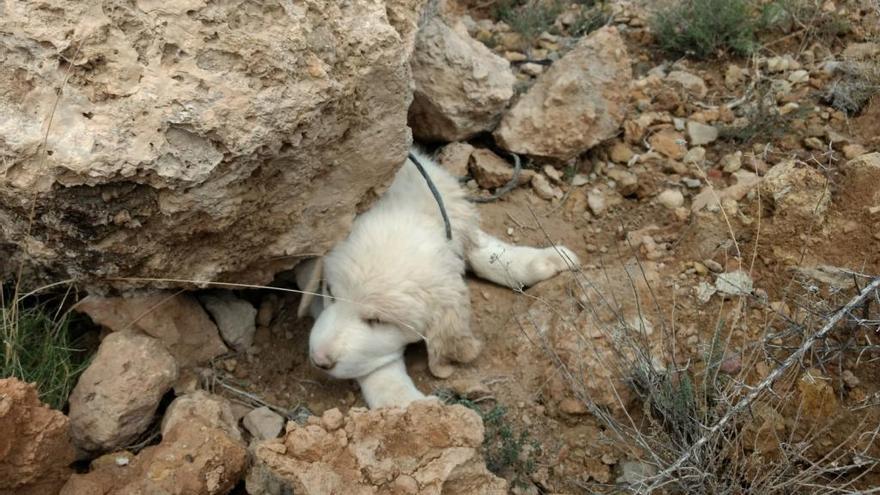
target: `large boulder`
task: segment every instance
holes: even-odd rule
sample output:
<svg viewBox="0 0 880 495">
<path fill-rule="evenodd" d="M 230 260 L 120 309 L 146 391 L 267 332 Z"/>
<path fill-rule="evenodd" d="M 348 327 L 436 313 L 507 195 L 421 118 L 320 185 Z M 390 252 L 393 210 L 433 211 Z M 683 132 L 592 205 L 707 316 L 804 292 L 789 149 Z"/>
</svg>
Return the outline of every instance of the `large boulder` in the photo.
<svg viewBox="0 0 880 495">
<path fill-rule="evenodd" d="M 115 287 L 188 285 L 180 280 L 231 280 L 244 283 L 264 283 L 305 256 L 323 253 L 346 234 L 356 213 L 368 207 L 389 183 L 412 142 L 405 120 L 411 97 L 409 60 L 421 0 L 375 0 L 235 3 L 104 0 L 99 2 L 51 1 L 6 3 L 0 21 L 0 48 L 0 222 L 0 276 L 24 260 L 32 277 L 50 279 L 73 277 L 94 286 L 108 278 L 147 277 L 166 279 L 113 281 Z"/>
<path fill-rule="evenodd" d="M 89 473 L 74 475 L 61 491 L 61 495 L 87 495 L 98 494 L 127 495 L 219 495 L 229 493 L 244 474 L 247 463 L 247 451 L 242 443 L 228 399 L 201 392 L 192 395 L 179 397 L 171 404 L 162 428 L 162 440 L 160 444 L 146 448 L 136 456 L 124 451 L 107 455 L 93 461 Z"/>
<path fill-rule="evenodd" d="M 314 418 L 306 427 L 289 422 L 286 436 L 258 444 L 254 451 L 254 465 L 247 477 L 247 493 L 265 495 L 279 495 L 285 493 L 316 495 L 343 493 L 355 495 L 376 493 L 452 495 L 505 495 L 508 483 L 487 471 L 480 451 L 484 432 L 481 420 L 475 412 L 462 406 L 445 406 L 435 400 L 413 402 L 408 408 L 386 408 L 374 410 L 354 409 L 344 419 L 338 410 L 330 410 L 321 418 Z"/>
<path fill-rule="evenodd" d="M 178 376 L 178 368 L 174 359 L 157 339 L 131 332 L 117 332 L 109 335 L 103 340 L 92 362 L 80 377 L 70 397 L 70 408 L 71 434 L 77 447 L 86 451 L 108 451 L 124 447 L 145 431 L 153 420 L 161 399 L 171 388 Z"/>
<path fill-rule="evenodd" d="M 416 137 L 422 140 L 447 142 L 465 140 L 481 132 L 490 131 L 496 127 L 507 104 L 514 94 L 513 88 L 516 80 L 510 69 L 508 61 L 496 55 L 484 45 L 469 36 L 466 29 L 461 25 L 454 29 L 446 25 L 440 17 L 433 17 L 419 32 L 412 61 L 412 68 L 415 85 L 414 99 L 409 111 L 409 122 Z"/>
<path fill-rule="evenodd" d="M 40 402 L 36 388 L 11 377 L 10 379 L 0 379 L 0 494 L 39 495 L 56 493 L 73 472 L 69 465 L 75 460 L 75 451 L 69 436 L 68 419 L 59 411 L 55 411 Z"/>
<path fill-rule="evenodd" d="M 625 116 L 632 73 L 624 42 L 615 27 L 605 27 L 581 40 L 575 47 L 540 76 L 532 88 L 506 113 L 494 135 L 500 146 L 510 151 L 535 156 L 567 160 L 616 135 Z"/>
</svg>

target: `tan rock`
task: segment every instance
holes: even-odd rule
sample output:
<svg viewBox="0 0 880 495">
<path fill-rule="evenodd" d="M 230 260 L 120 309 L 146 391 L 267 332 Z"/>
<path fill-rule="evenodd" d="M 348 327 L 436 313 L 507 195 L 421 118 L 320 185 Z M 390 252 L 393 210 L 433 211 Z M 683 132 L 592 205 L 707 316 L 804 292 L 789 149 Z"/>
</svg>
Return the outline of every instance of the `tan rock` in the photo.
<svg viewBox="0 0 880 495">
<path fill-rule="evenodd" d="M 454 142 L 443 147 L 439 152 L 437 156 L 437 162 L 456 177 L 463 177 L 468 175 L 468 169 L 471 155 L 475 149 L 472 145 L 462 142 Z"/>
<path fill-rule="evenodd" d="M 494 135 L 500 146 L 513 152 L 563 160 L 572 158 L 616 134 L 625 116 L 632 76 L 629 59 L 622 39 L 614 27 L 605 27 L 584 38 L 571 50 L 539 77 L 531 88 L 504 116 Z"/>
<path fill-rule="evenodd" d="M 719 137 L 719 131 L 716 127 L 702 123 L 693 120 L 689 120 L 686 125 L 688 135 L 691 145 L 700 146 L 714 142 Z"/>
<path fill-rule="evenodd" d="M 202 307 L 194 297 L 184 293 L 160 292 L 150 295 L 127 297 L 110 297 L 88 296 L 76 305 L 77 310 L 88 315 L 94 322 L 114 332 L 141 332 L 161 341 L 182 368 L 206 362 L 229 351 L 220 338 L 216 326 Z"/>
<path fill-rule="evenodd" d="M 60 411 L 56 411 L 41 403 L 35 386 L 12 378 L 0 379 L 0 493 L 24 495 L 39 495 L 56 493 L 73 472 L 69 466 L 75 459 L 75 451 L 69 437 L 68 419 Z"/>
<path fill-rule="evenodd" d="M 615 140 L 610 147 L 608 151 L 608 156 L 613 162 L 621 164 L 626 164 L 634 157 L 634 153 L 628 145 L 618 140 Z"/>
<path fill-rule="evenodd" d="M 666 80 L 671 83 L 679 86 L 683 88 L 692 96 L 699 99 L 705 98 L 708 93 L 708 89 L 703 78 L 694 74 L 685 71 L 677 70 L 669 73 Z"/>
<path fill-rule="evenodd" d="M 199 299 L 217 326 L 224 341 L 231 347 L 239 352 L 244 352 L 251 348 L 256 330 L 256 322 L 257 310 L 250 302 L 239 298 L 229 291 L 211 291 L 213 292 L 199 294 Z"/>
<path fill-rule="evenodd" d="M 514 167 L 509 163 L 488 149 L 479 148 L 472 151 L 470 158 L 470 170 L 471 174 L 480 186 L 485 189 L 494 189 L 506 185 L 513 177 Z M 521 185 L 528 183 L 535 174 L 532 170 L 521 170 L 519 177 L 518 184 Z"/>
<path fill-rule="evenodd" d="M 70 397 L 70 415 L 71 435 L 76 446 L 87 451 L 108 451 L 122 447 L 133 440 L 149 426 L 163 395 L 170 390 L 178 375 L 178 368 L 174 359 L 157 339 L 129 332 L 117 332 L 109 335 L 103 340 L 92 362 L 80 377 Z"/>
<path fill-rule="evenodd" d="M 666 189 L 657 196 L 657 202 L 666 208 L 673 210 L 684 205 L 684 196 L 678 189 Z"/>
<path fill-rule="evenodd" d="M 542 199 L 549 201 L 556 199 L 561 199 L 564 195 L 561 189 L 552 184 L 544 174 L 535 174 L 531 180 L 531 186 L 536 195 Z"/>
<path fill-rule="evenodd" d="M 308 5 L 288 2 L 277 8 L 186 1 L 167 3 L 109 0 L 101 3 L 58 0 L 48 9 L 36 2 L 7 4 L 0 19 L 4 57 L 0 65 L 0 108 L 5 109 L 0 137 L 4 147 L 0 178 L 0 273 L 24 261 L 34 282 L 74 277 L 80 285 L 113 285 L 119 288 L 193 286 L 176 280 L 234 280 L 240 283 L 269 283 L 277 272 L 294 267 L 300 256 L 324 252 L 346 235 L 356 212 L 366 208 L 389 183 L 411 145 L 405 117 L 411 101 L 409 59 L 422 0 L 352 1 L 319 0 Z M 53 115 L 45 154 L 42 147 L 49 113 Z M 40 61 L 58 60 L 62 52 L 66 69 Z M 122 280 L 126 277 L 150 277 L 164 280 Z M 36 207 L 33 226 L 28 220 L 32 203 Z"/>
<path fill-rule="evenodd" d="M 830 203 L 830 193 L 827 189 L 827 182 L 821 173 L 808 166 L 798 167 L 794 160 L 787 160 L 776 165 L 769 169 L 761 183 L 762 196 L 770 201 L 774 217 L 784 219 L 791 219 L 800 218 L 820 222 L 824 220 L 825 213 Z"/>
<path fill-rule="evenodd" d="M 163 424 L 162 439 L 160 445 L 148 447 L 136 456 L 123 452 L 106 455 L 92 462 L 90 472 L 73 476 L 61 491 L 61 495 L 90 495 L 94 494 L 143 495 L 161 494 L 166 495 L 214 495 L 229 493 L 242 477 L 247 466 L 247 452 L 240 438 L 229 433 L 235 425 L 226 422 L 231 413 L 227 400 L 208 394 L 204 394 L 194 400 L 208 400 L 212 403 L 206 406 L 192 405 L 185 406 L 177 413 L 181 419 Z M 174 410 L 178 401 L 193 400 L 184 396 L 172 403 L 169 409 Z M 217 413 L 227 418 L 218 423 Z"/>
<path fill-rule="evenodd" d="M 498 124 L 502 112 L 513 95 L 513 87 L 516 81 L 507 60 L 496 55 L 483 44 L 473 39 L 463 30 L 455 30 L 446 25 L 440 17 L 435 17 L 422 27 L 417 37 L 415 52 L 411 63 L 415 87 L 414 97 L 408 119 L 415 137 L 424 141 L 457 141 L 464 140 L 478 133 L 493 130 Z"/>
<path fill-rule="evenodd" d="M 372 410 L 352 409 L 344 420 L 344 426 L 338 429 L 328 429 L 319 422 L 306 426 L 292 425 L 284 438 L 259 443 L 254 450 L 254 465 L 247 477 L 248 493 L 278 493 L 282 486 L 300 495 L 321 495 L 335 493 L 357 495 L 377 493 L 377 487 L 391 486 L 398 491 L 392 493 L 460 495 L 506 495 L 507 483 L 487 471 L 480 451 L 483 438 L 483 427 L 478 414 L 462 406 L 445 406 L 435 400 L 413 402 L 407 409 L 391 408 Z"/>
<path fill-rule="evenodd" d="M 650 137 L 648 141 L 652 148 L 669 158 L 676 160 L 683 159 L 687 151 L 686 141 L 682 134 L 672 129 L 663 129 Z"/>
</svg>

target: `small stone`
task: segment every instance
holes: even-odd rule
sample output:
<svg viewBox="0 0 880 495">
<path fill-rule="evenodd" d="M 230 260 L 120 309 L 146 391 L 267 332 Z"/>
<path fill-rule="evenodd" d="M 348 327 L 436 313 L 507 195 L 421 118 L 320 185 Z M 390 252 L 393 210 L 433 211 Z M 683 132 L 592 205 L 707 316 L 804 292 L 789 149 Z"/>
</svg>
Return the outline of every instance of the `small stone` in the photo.
<svg viewBox="0 0 880 495">
<path fill-rule="evenodd" d="M 751 294 L 753 290 L 753 283 L 751 278 L 745 271 L 733 271 L 719 274 L 716 280 L 715 288 L 719 292 L 731 296 L 741 296 Z"/>
<path fill-rule="evenodd" d="M 868 153 L 867 149 L 863 146 L 859 144 L 848 144 L 843 146 L 842 150 L 844 155 L 846 159 L 851 160 L 859 157 Z"/>
<path fill-rule="evenodd" d="M 437 162 L 454 176 L 459 177 L 464 177 L 468 175 L 468 171 L 471 155 L 475 149 L 472 145 L 462 142 L 453 142 L 443 147 L 437 155 Z"/>
<path fill-rule="evenodd" d="M 686 177 L 682 179 L 682 181 L 688 189 L 697 189 L 701 187 L 702 183 L 699 179 L 688 177 Z"/>
<path fill-rule="evenodd" d="M 728 90 L 733 90 L 740 86 L 744 81 L 747 74 L 746 70 L 734 64 L 729 64 L 726 69 L 724 83 Z"/>
<path fill-rule="evenodd" d="M 589 177 L 584 174 L 575 174 L 572 180 L 572 186 L 576 187 L 580 187 L 589 183 Z"/>
<path fill-rule="evenodd" d="M 860 385 L 860 380 L 849 370 L 844 370 L 841 376 L 842 379 L 848 388 L 855 388 Z"/>
<path fill-rule="evenodd" d="M 531 185 L 537 196 L 545 200 L 559 199 L 563 197 L 562 191 L 558 188 L 552 185 L 546 177 L 542 174 L 535 174 L 532 178 Z"/>
<path fill-rule="evenodd" d="M 779 108 L 778 112 L 779 110 L 780 115 L 788 115 L 797 111 L 800 109 L 800 105 L 795 102 L 789 102 Z"/>
<path fill-rule="evenodd" d="M 503 57 L 510 62 L 515 63 L 520 62 L 524 62 L 529 59 L 524 53 L 516 51 L 504 51 Z"/>
<path fill-rule="evenodd" d="M 596 217 L 600 217 L 606 210 L 607 206 L 604 195 L 599 190 L 594 190 L 587 193 L 587 200 L 590 210 Z"/>
<path fill-rule="evenodd" d="M 809 82 L 810 77 L 808 71 L 801 69 L 802 70 L 797 70 L 789 74 L 788 81 L 794 84 L 800 84 Z"/>
<path fill-rule="evenodd" d="M 719 133 L 718 129 L 716 127 L 691 120 L 687 124 L 687 131 L 692 145 L 698 146 L 708 144 L 717 140 Z"/>
<path fill-rule="evenodd" d="M 742 168 L 742 151 L 737 151 L 737 152 L 725 155 L 720 161 L 722 168 L 725 173 L 734 173 Z"/>
<path fill-rule="evenodd" d="M 200 294 L 199 299 L 215 321 L 222 337 L 225 342 L 239 352 L 244 352 L 252 346 L 254 334 L 256 330 L 256 321 L 257 311 L 250 302 L 240 299 L 230 292 L 226 291 Z"/>
<path fill-rule="evenodd" d="M 804 144 L 808 149 L 817 150 L 824 150 L 826 147 L 822 140 L 816 137 L 808 137 L 804 139 Z"/>
<path fill-rule="evenodd" d="M 800 64 L 789 55 L 771 57 L 765 60 L 768 72 L 775 73 L 783 72 L 791 70 L 796 70 L 801 68 Z"/>
<path fill-rule="evenodd" d="M 666 156 L 675 160 L 681 160 L 685 155 L 687 150 L 686 146 L 686 142 L 683 135 L 671 129 L 665 129 L 649 137 L 649 143 L 653 149 Z"/>
<path fill-rule="evenodd" d="M 536 63 L 529 62 L 521 65 L 520 68 L 521 71 L 531 76 L 536 77 L 540 75 L 544 72 L 544 66 Z"/>
<path fill-rule="evenodd" d="M 344 418 L 340 410 L 336 408 L 332 408 L 324 412 L 321 418 L 322 425 L 329 431 L 337 430 L 342 427 L 344 422 Z"/>
<path fill-rule="evenodd" d="M 694 74 L 684 71 L 671 71 L 666 79 L 669 82 L 677 84 L 684 88 L 690 95 L 700 99 L 705 97 L 708 93 L 708 89 L 704 80 L 700 77 Z"/>
<path fill-rule="evenodd" d="M 626 197 L 632 196 L 638 189 L 638 177 L 631 172 L 618 168 L 614 168 L 606 171 L 606 175 L 610 178 L 615 181 L 618 190 L 620 194 Z"/>
<path fill-rule="evenodd" d="M 256 322 L 257 326 L 264 327 L 269 327 L 274 319 L 278 306 L 278 299 L 273 293 L 268 296 L 263 298 L 257 311 Z"/>
<path fill-rule="evenodd" d="M 710 270 L 715 273 L 720 273 L 724 270 L 721 264 L 711 259 L 706 259 L 701 262 Z"/>
<path fill-rule="evenodd" d="M 698 262 L 694 262 L 693 264 L 693 268 L 697 275 L 704 276 L 708 274 L 709 272 L 708 268 L 702 263 Z"/>
<path fill-rule="evenodd" d="M 470 156 L 470 171 L 477 182 L 483 189 L 494 189 L 505 185 L 513 178 L 513 166 L 490 150 L 481 148 L 473 150 Z M 524 173 L 519 176 L 523 177 Z"/>
<path fill-rule="evenodd" d="M 676 189 L 666 189 L 657 196 L 657 201 L 663 206 L 669 209 L 674 209 L 680 207 L 684 204 L 684 198 L 681 192 Z"/>
<path fill-rule="evenodd" d="M 706 149 L 700 146 L 696 146 L 689 149 L 683 158 L 683 162 L 687 164 L 694 164 L 701 165 L 705 159 L 706 155 Z"/>
<path fill-rule="evenodd" d="M 564 179 L 562 173 L 557 169 L 551 165 L 545 165 L 542 169 L 544 173 L 550 180 L 553 184 L 560 185 L 564 184 Z"/>
<path fill-rule="evenodd" d="M 616 139 L 609 149 L 608 152 L 609 157 L 613 162 L 623 164 L 628 164 L 635 154 L 630 147 L 625 143 Z"/>
<path fill-rule="evenodd" d="M 243 425 L 249 431 L 255 440 L 265 440 L 277 438 L 280 434 L 284 425 L 284 418 L 267 407 L 263 406 L 255 409 L 248 413 L 243 419 Z"/>
</svg>

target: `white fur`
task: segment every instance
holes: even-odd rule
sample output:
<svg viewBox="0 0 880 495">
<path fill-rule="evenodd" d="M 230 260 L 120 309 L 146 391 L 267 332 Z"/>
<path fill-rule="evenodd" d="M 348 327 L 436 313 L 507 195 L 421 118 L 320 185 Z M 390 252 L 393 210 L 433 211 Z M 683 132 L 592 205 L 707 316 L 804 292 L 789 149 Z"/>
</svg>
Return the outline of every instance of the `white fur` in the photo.
<svg viewBox="0 0 880 495">
<path fill-rule="evenodd" d="M 311 359 L 317 363 L 335 363 L 327 372 L 336 378 L 358 379 L 370 408 L 406 404 L 423 396 L 407 374 L 403 361 L 403 351 L 407 345 L 424 339 L 427 343 L 430 370 L 438 377 L 450 376 L 453 362 L 470 362 L 480 353 L 481 343 L 470 331 L 470 300 L 463 276 L 467 267 L 479 277 L 515 289 L 532 285 L 578 265 L 578 258 L 566 247 L 540 248 L 512 246 L 481 231 L 476 208 L 466 198 L 456 179 L 425 156 L 417 155 L 443 198 L 452 228 L 452 241 L 447 240 L 443 221 L 436 201 L 416 167 L 409 160 L 398 172 L 390 188 L 371 209 L 357 218 L 348 237 L 333 248 L 323 260 L 323 298 L 304 297 L 301 313 L 306 309 L 316 318 L 309 341 Z M 308 263 L 297 267 L 297 278 L 301 288 L 316 293 L 319 283 L 315 271 L 321 269 L 320 264 Z"/>
</svg>

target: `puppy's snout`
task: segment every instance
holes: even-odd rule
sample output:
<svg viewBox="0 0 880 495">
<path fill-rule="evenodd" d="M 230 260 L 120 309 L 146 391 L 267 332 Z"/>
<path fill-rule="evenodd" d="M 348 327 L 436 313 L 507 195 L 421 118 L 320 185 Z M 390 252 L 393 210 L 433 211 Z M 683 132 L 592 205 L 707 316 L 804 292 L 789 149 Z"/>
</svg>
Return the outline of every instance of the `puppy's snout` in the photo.
<svg viewBox="0 0 880 495">
<path fill-rule="evenodd" d="M 313 365 L 328 372 L 336 365 L 336 361 L 330 357 L 326 354 L 319 352 L 314 352 L 310 354 L 310 359 Z"/>
</svg>

